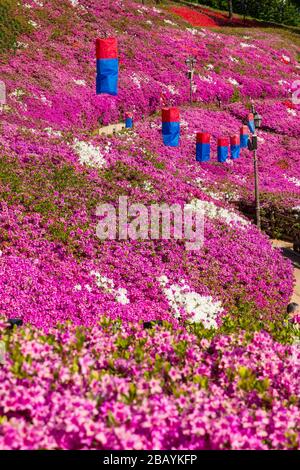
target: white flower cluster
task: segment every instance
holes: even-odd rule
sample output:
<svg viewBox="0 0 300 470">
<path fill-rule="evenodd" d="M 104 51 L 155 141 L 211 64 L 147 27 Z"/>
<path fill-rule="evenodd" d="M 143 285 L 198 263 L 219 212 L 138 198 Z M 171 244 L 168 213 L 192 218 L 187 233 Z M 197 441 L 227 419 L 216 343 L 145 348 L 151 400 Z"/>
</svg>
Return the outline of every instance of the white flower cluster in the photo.
<svg viewBox="0 0 300 470">
<path fill-rule="evenodd" d="M 228 82 L 233 85 L 236 86 L 240 86 L 239 82 L 236 80 L 232 78 L 228 78 Z"/>
<path fill-rule="evenodd" d="M 239 63 L 239 60 L 236 58 L 232 56 L 229 56 L 230 61 L 234 63 Z"/>
<path fill-rule="evenodd" d="M 167 19 L 164 19 L 164 23 L 167 24 L 174 26 L 177 26 L 177 24 Z"/>
<path fill-rule="evenodd" d="M 285 179 L 290 182 L 294 184 L 298 187 L 300 187 L 300 180 L 295 177 L 289 177 L 285 175 L 284 174 Z"/>
<path fill-rule="evenodd" d="M 77 284 L 74 286 L 74 290 L 77 291 L 82 291 L 82 286 L 80 284 Z M 90 285 L 89 284 L 85 284 L 85 286 L 84 286 L 87 291 L 90 292 L 92 291 L 92 289 Z"/>
<path fill-rule="evenodd" d="M 38 23 L 33 20 L 30 19 L 28 22 L 32 27 L 37 28 L 38 27 Z"/>
<path fill-rule="evenodd" d="M 152 191 L 153 189 L 152 183 L 149 181 L 144 181 L 143 185 L 143 189 L 148 192 Z"/>
<path fill-rule="evenodd" d="M 283 54 L 282 57 L 283 60 L 290 63 L 291 62 L 291 58 L 290 57 Z"/>
<path fill-rule="evenodd" d="M 75 138 L 73 148 L 79 156 L 79 160 L 81 164 L 84 164 L 95 167 L 103 167 L 106 163 L 104 156 L 100 152 L 99 148 L 95 147 L 91 144 L 84 141 L 80 141 Z M 111 143 L 109 142 L 105 148 L 105 153 L 107 154 L 109 152 Z"/>
<path fill-rule="evenodd" d="M 200 80 L 204 82 L 210 83 L 214 83 L 215 85 L 215 83 L 212 77 L 208 75 L 209 76 L 205 76 L 199 75 Z"/>
<path fill-rule="evenodd" d="M 140 76 L 139 77 L 136 73 L 132 73 L 131 77 L 134 84 L 140 89 L 141 89 L 141 82 L 148 83 L 148 78 Z"/>
<path fill-rule="evenodd" d="M 167 85 L 167 88 L 172 95 L 180 94 L 179 93 L 177 89 L 176 89 L 174 85 Z"/>
<path fill-rule="evenodd" d="M 196 210 L 203 211 L 205 216 L 214 219 L 219 219 L 224 221 L 229 224 L 236 223 L 240 224 L 243 226 L 247 226 L 251 222 L 249 222 L 238 215 L 234 212 L 228 210 L 224 208 L 217 206 L 212 202 L 208 201 L 204 201 L 196 199 L 193 199 L 190 203 L 191 209 Z"/>
<path fill-rule="evenodd" d="M 193 35 L 197 35 L 199 32 L 197 29 L 193 28 L 186 28 L 186 32 L 187 31 Z"/>
<path fill-rule="evenodd" d="M 86 84 L 85 80 L 77 79 L 73 79 L 74 83 L 77 85 L 82 86 L 86 86 Z"/>
<path fill-rule="evenodd" d="M 250 44 L 242 42 L 241 41 L 240 46 L 243 48 L 255 48 L 257 47 L 252 44 Z"/>
<path fill-rule="evenodd" d="M 287 108 L 287 112 L 291 115 L 295 117 L 297 116 L 297 111 L 295 109 Z"/>
<path fill-rule="evenodd" d="M 19 48 L 27 49 L 28 47 L 28 43 L 25 43 L 21 41 L 17 41 L 16 43 L 16 47 Z"/>
<path fill-rule="evenodd" d="M 179 284 L 173 284 L 168 287 L 168 280 L 167 276 L 163 275 L 158 280 L 161 285 L 170 305 L 174 311 L 174 315 L 176 318 L 180 317 L 180 309 L 184 309 L 187 314 L 192 315 L 191 322 L 196 323 L 202 323 L 205 328 L 217 328 L 217 316 L 223 312 L 221 302 L 212 300 L 214 299 L 210 296 L 205 296 L 201 295 L 196 292 L 191 290 L 184 280 L 181 280 Z"/>
<path fill-rule="evenodd" d="M 50 138 L 51 137 L 61 137 L 62 135 L 61 131 L 56 131 L 51 128 L 52 127 L 46 127 L 48 128 L 44 128 L 44 130 Z"/>
<path fill-rule="evenodd" d="M 130 303 L 130 301 L 127 296 L 127 290 L 124 288 L 115 288 L 114 282 L 113 280 L 101 275 L 99 272 L 95 271 L 91 271 L 90 274 L 95 276 L 96 278 L 96 284 L 98 287 L 103 289 L 109 293 L 115 296 L 115 300 L 123 305 Z"/>
<path fill-rule="evenodd" d="M 16 89 L 8 95 L 12 98 L 16 98 L 17 100 L 21 98 L 25 95 L 25 91 L 20 88 L 18 88 Z"/>
</svg>

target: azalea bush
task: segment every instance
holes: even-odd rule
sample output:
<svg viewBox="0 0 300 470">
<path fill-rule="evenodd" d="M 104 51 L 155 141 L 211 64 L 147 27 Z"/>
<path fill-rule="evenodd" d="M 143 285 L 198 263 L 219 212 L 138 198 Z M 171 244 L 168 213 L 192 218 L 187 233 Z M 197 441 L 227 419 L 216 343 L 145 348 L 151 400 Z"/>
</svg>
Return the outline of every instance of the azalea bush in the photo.
<svg viewBox="0 0 300 470">
<path fill-rule="evenodd" d="M 0 394 L 1 400 L 0 449 L 198 449 L 296 449 L 299 445 L 299 410 L 298 406 L 299 382 L 298 378 L 300 355 L 299 346 L 278 344 L 265 332 L 229 336 L 224 334 L 208 339 L 184 329 L 174 329 L 167 324 L 146 329 L 141 325 L 107 321 L 103 318 L 101 325 L 91 328 L 75 327 L 71 325 L 60 326 L 44 334 L 32 327 L 1 333 L 7 351 L 4 364 L 0 368 Z"/>
<path fill-rule="evenodd" d="M 253 101 L 263 116 L 263 127 L 259 134 L 259 159 L 263 222 L 271 224 L 273 210 L 293 216 L 292 227 L 297 232 L 300 200 L 298 131 L 299 107 L 291 105 L 290 89 L 298 74 L 297 49 L 293 44 L 283 45 L 277 35 L 258 30 L 240 36 L 193 27 L 165 8 L 121 0 L 102 6 L 92 0 L 66 2 L 27 0 L 23 15 L 33 32 L 14 38 L 15 52 L 2 58 L 1 77 L 7 88 L 7 103 L 0 110 L 0 313 L 3 318 L 21 317 L 24 326 L 9 332 L 3 323 L 0 332 L 7 354 L 0 368 L 0 446 L 4 449 L 101 449 L 105 448 L 124 449 L 294 449 L 298 447 L 298 384 L 299 353 L 295 343 L 298 334 L 285 321 L 285 311 L 293 290 L 293 267 L 250 220 L 253 203 L 253 161 L 251 153 L 244 148 L 238 161 L 216 162 L 216 138 L 238 133 Z M 184 240 L 100 240 L 96 235 L 98 204 L 109 203 L 117 208 L 119 196 L 128 196 L 128 203 L 190 205 L 204 210 L 204 242 L 198 251 L 185 250 Z M 118 97 L 95 95 L 95 38 L 105 33 L 118 37 L 120 62 Z M 169 148 L 162 145 L 160 108 L 172 104 L 180 106 L 181 147 Z M 199 130 L 212 133 L 211 161 L 202 165 L 195 161 L 195 135 Z M 126 110 L 134 113 L 134 130 L 99 136 L 99 126 L 122 121 Z M 188 106 L 189 90 L 185 60 L 191 53 L 197 57 L 194 94 L 195 104 Z M 274 222 L 272 230 L 283 237 L 288 229 Z M 215 102 L 221 97 L 221 109 Z"/>
</svg>

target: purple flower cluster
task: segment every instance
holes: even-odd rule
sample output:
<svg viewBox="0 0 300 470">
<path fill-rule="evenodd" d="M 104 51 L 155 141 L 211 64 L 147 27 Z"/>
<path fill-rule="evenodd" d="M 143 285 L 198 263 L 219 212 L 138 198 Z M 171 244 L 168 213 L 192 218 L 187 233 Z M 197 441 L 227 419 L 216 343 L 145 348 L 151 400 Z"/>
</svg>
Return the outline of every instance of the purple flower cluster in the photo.
<svg viewBox="0 0 300 470">
<path fill-rule="evenodd" d="M 253 160 L 248 150 L 243 150 L 240 160 L 216 163 L 216 138 L 238 133 L 252 97 L 264 120 L 258 140 L 262 192 L 270 198 L 280 198 L 288 208 L 300 207 L 299 142 L 299 107 L 287 107 L 292 83 L 297 77 L 296 48 L 278 49 L 278 36 L 257 30 L 246 37 L 193 28 L 165 10 L 136 4 L 130 0 L 107 2 L 105 9 L 93 0 L 62 2 L 55 0 L 27 0 L 25 7 L 34 32 L 17 40 L 16 51 L 0 68 L 8 92 L 7 103 L 0 111 L 0 316 L 23 318 L 25 327 L 13 332 L 0 331 L 7 353 L 0 370 L 0 449 L 283 449 L 299 447 L 299 380 L 299 351 L 296 346 L 283 346 L 266 333 L 223 335 L 224 331 L 242 328 L 276 330 L 293 291 L 292 265 L 273 249 L 269 239 L 239 213 L 232 204 L 253 198 Z M 130 203 L 182 205 L 201 201 L 205 209 L 205 241 L 200 251 L 186 251 L 182 240 L 100 241 L 96 236 L 96 205 L 109 202 L 117 206 L 119 195 L 127 195 Z M 104 33 L 118 37 L 120 48 L 120 90 L 117 98 L 95 95 L 95 37 Z M 164 148 L 161 139 L 160 107 L 166 103 L 181 106 L 181 147 Z M 195 132 L 204 130 L 213 134 L 212 161 L 201 165 L 195 161 Z M 98 126 L 122 120 L 125 111 L 134 112 L 135 130 L 110 136 L 98 136 Z M 197 59 L 194 96 L 198 106 L 188 107 L 189 91 L 185 60 L 192 53 Z M 165 327 L 143 330 L 140 321 L 165 321 Z M 216 108 L 216 96 L 222 98 L 223 109 Z"/>
<path fill-rule="evenodd" d="M 52 330 L 45 336 L 32 326 L 1 336 L 7 349 L 5 362 L 0 369 L 0 449 L 258 449 L 296 449 L 299 445 L 299 416 L 296 397 L 299 393 L 299 347 L 285 346 L 275 343 L 267 333 L 255 333 L 251 339 L 243 335 L 219 336 L 212 340 L 199 339 L 195 334 L 158 326 L 150 334 L 137 324 L 117 325 L 103 320 L 101 327 L 86 328 L 67 325 Z"/>
</svg>

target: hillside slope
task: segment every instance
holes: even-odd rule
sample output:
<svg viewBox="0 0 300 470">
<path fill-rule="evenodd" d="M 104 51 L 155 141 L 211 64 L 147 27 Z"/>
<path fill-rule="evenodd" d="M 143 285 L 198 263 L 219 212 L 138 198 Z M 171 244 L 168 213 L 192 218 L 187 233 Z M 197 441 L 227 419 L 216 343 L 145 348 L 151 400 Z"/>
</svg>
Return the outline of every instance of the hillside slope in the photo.
<svg viewBox="0 0 300 470">
<path fill-rule="evenodd" d="M 3 419 L 0 423 L 0 447 L 5 448 L 107 448 L 113 443 L 114 448 L 292 448 L 298 447 L 295 397 L 299 393 L 297 382 L 299 352 L 295 346 L 283 346 L 274 340 L 291 341 L 295 332 L 285 325 L 285 310 L 293 289 L 292 266 L 271 245 L 270 240 L 236 209 L 244 202 L 252 202 L 253 184 L 252 155 L 245 149 L 239 162 L 216 163 L 216 137 L 238 132 L 243 118 L 248 114 L 250 96 L 265 119 L 260 138 L 261 181 L 264 205 L 296 214 L 300 203 L 299 141 L 299 108 L 285 105 L 299 70 L 296 47 L 275 33 L 255 30 L 232 35 L 219 31 L 192 28 L 169 11 L 169 6 L 158 8 L 129 0 L 112 2 L 88 0 L 67 2 L 27 0 L 23 14 L 32 31 L 19 37 L 14 49 L 3 54 L 0 72 L 7 89 L 7 103 L 1 111 L 0 156 L 0 310 L 2 317 L 21 317 L 27 326 L 19 332 L 3 333 L 9 360 L 0 371 L 0 393 Z M 99 203 L 118 204 L 119 196 L 128 196 L 128 203 L 202 204 L 205 209 L 205 241 L 200 251 L 187 251 L 182 240 L 98 240 L 96 208 Z M 120 53 L 120 89 L 117 97 L 95 95 L 95 38 L 105 33 L 118 37 Z M 165 148 L 161 141 L 160 107 L 167 103 L 181 106 L 181 148 Z M 213 133 L 213 162 L 201 165 L 195 163 L 195 132 L 204 130 Z M 125 111 L 134 112 L 135 130 L 110 136 L 98 136 L 98 126 L 121 121 Z M 195 105 L 190 106 L 185 60 L 191 53 L 197 57 Z M 214 428 L 209 396 L 215 394 L 220 417 Z M 162 320 L 165 324 L 146 333 L 141 322 Z M 245 412 L 241 426 L 226 417 L 238 415 L 243 408 Z M 13 396 L 15 379 L 19 386 L 17 405 Z M 222 97 L 223 109 L 216 108 L 216 96 Z M 200 423 L 188 418 L 192 407 Z M 276 368 L 284 371 L 282 380 L 276 379 Z M 174 416 L 176 432 L 171 429 L 169 416 Z M 153 416 L 143 429 L 144 415 Z M 218 360 L 224 345 L 224 365 Z M 284 415 L 281 427 L 274 424 Z M 215 427 L 227 431 L 216 435 Z M 29 382 L 32 395 L 26 399 Z M 293 355 L 286 366 L 283 358 Z M 192 391 L 195 401 L 186 398 Z M 259 368 L 266 356 L 265 369 Z M 181 423 L 181 408 L 186 417 Z M 76 419 L 69 418 L 78 409 Z"/>
</svg>

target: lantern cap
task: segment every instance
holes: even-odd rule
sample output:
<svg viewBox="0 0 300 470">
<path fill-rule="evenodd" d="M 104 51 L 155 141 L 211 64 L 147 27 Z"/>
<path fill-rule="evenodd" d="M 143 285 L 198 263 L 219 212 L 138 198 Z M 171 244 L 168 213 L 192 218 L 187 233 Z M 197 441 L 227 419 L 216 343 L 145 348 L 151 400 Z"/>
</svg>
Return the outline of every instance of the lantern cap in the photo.
<svg viewBox="0 0 300 470">
<path fill-rule="evenodd" d="M 105 38 L 97 38 L 96 41 L 96 58 L 99 59 L 114 59 L 118 57 L 117 44 L 117 39 L 114 37 L 109 37 Z"/>
<path fill-rule="evenodd" d="M 179 110 L 177 107 L 172 107 L 168 108 L 163 108 L 162 111 L 162 122 L 179 122 L 180 117 Z"/>
<path fill-rule="evenodd" d="M 204 132 L 197 132 L 196 137 L 196 142 L 199 143 L 206 144 L 210 144 L 211 138 L 211 137 L 210 133 Z"/>
<path fill-rule="evenodd" d="M 230 138 L 230 144 L 233 145 L 240 145 L 240 135 L 234 134 L 236 135 L 232 135 Z"/>
<path fill-rule="evenodd" d="M 218 146 L 223 147 L 228 147 L 229 145 L 229 138 L 227 137 L 219 137 L 218 140 Z"/>
</svg>

